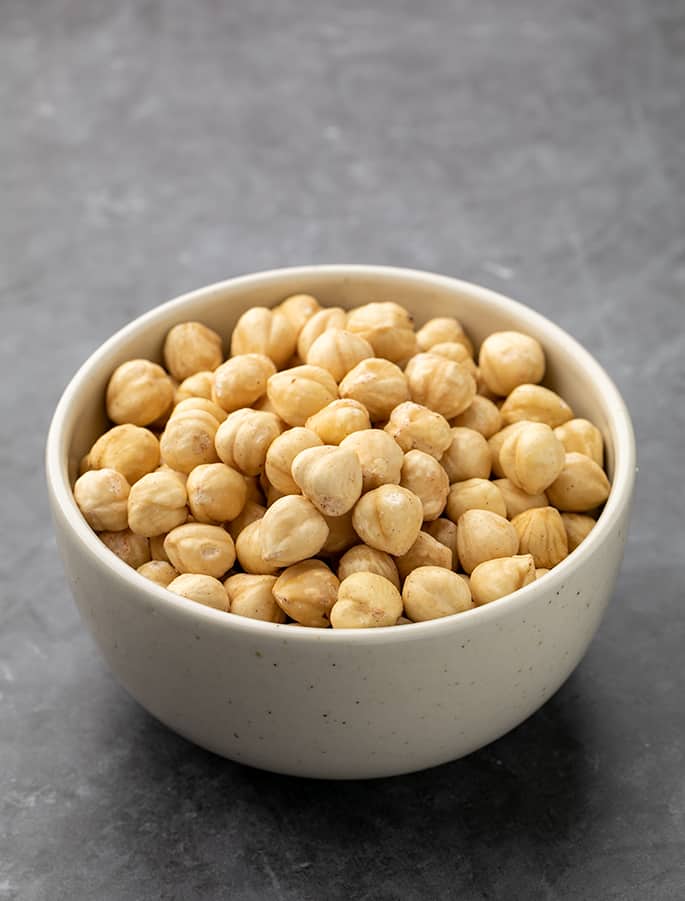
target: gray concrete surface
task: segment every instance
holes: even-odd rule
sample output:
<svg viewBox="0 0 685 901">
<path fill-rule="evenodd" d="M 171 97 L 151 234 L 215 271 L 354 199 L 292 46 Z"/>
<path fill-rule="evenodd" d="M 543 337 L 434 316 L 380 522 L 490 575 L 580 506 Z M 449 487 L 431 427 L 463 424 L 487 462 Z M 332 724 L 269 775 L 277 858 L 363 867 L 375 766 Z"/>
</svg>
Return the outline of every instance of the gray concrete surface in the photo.
<svg viewBox="0 0 685 901">
<path fill-rule="evenodd" d="M 684 416 L 685 165 L 685 11 L 679 0 L 588 0 L 297 2 L 6 0 L 0 6 L 0 227 L 2 534 L 0 545 L 0 899 L 220 899 L 603 899 L 679 901 L 685 896 L 685 712 L 682 478 Z M 308 783 L 245 769 L 202 752 L 159 726 L 115 685 L 81 626 L 64 582 L 48 519 L 41 460 L 48 419 L 63 386 L 88 353 L 129 318 L 180 292 L 233 274 L 310 261 L 368 261 L 415 266 L 462 276 L 505 291 L 553 317 L 590 348 L 614 376 L 634 413 L 640 448 L 640 475 L 632 533 L 616 596 L 598 637 L 576 674 L 537 715 L 498 743 L 460 762 L 414 776 L 368 784 Z"/>
</svg>

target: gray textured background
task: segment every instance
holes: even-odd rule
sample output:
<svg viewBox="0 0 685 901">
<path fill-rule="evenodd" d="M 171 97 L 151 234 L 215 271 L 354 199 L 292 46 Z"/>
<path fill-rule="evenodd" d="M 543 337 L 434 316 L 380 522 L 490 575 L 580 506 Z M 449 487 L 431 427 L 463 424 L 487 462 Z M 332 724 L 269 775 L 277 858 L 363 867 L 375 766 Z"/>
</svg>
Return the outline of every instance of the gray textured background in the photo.
<svg viewBox="0 0 685 901">
<path fill-rule="evenodd" d="M 3 536 L 0 545 L 0 900 L 263 899 L 659 899 L 681 901 L 685 894 L 685 715 L 682 478 L 685 294 L 685 11 L 680 0 L 442 0 L 386 2 L 291 0 L 269 3 L 4 0 L 0 5 L 0 255 Z M 503 740 L 461 762 L 409 777 L 366 784 L 314 783 L 260 773 L 212 757 L 166 731 L 137 707 L 110 678 L 81 627 L 65 585 L 48 521 L 41 457 L 49 417 L 64 384 L 89 352 L 129 318 L 180 292 L 231 275 L 280 265 L 327 261 L 364 261 L 408 265 L 463 276 L 511 294 L 556 319 L 595 353 L 619 384 L 635 416 L 641 468 L 632 533 L 616 596 L 595 643 L 577 672 L 545 708 Z"/>
</svg>

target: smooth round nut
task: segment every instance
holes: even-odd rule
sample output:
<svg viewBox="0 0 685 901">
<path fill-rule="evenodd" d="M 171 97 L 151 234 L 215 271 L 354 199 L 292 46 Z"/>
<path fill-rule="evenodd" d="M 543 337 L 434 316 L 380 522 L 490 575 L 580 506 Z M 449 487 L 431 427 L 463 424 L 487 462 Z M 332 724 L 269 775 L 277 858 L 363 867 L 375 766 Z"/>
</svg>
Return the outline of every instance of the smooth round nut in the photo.
<svg viewBox="0 0 685 901">
<path fill-rule="evenodd" d="M 118 531 L 126 529 L 128 525 L 127 503 L 130 489 L 128 482 L 122 474 L 112 469 L 89 470 L 79 477 L 74 486 L 74 497 L 78 506 L 91 528 L 97 531 Z"/>
<path fill-rule="evenodd" d="M 344 376 L 360 362 L 365 359 L 375 357 L 374 351 L 370 343 L 361 336 L 345 330 L 336 328 L 329 328 L 317 337 L 309 348 L 306 357 L 306 363 L 326 369 L 332 376 L 336 382 L 340 382 Z"/>
<path fill-rule="evenodd" d="M 420 450 L 411 450 L 405 455 L 402 467 L 400 485 L 408 490 L 418 497 L 422 505 L 424 522 L 437 519 L 444 509 L 450 489 L 448 476 L 441 464 L 431 455 Z"/>
<path fill-rule="evenodd" d="M 500 478 L 504 477 L 504 472 L 501 465 L 500 456 L 502 446 L 509 436 L 519 431 L 525 427 L 527 423 L 523 422 L 517 422 L 503 428 L 491 437 L 488 441 L 491 453 L 492 467 L 492 474 Z"/>
<path fill-rule="evenodd" d="M 121 473 L 130 485 L 146 474 L 156 469 L 160 462 L 160 444 L 154 434 L 147 429 L 125 423 L 107 431 L 96 440 L 88 455 L 90 469 L 113 469 Z"/>
<path fill-rule="evenodd" d="M 406 553 L 396 558 L 396 564 L 400 577 L 403 581 L 411 572 L 420 567 L 432 566 L 451 569 L 452 557 L 451 550 L 425 531 L 420 531 L 414 543 Z"/>
<path fill-rule="evenodd" d="M 292 619 L 304 626 L 325 628 L 329 626 L 331 612 L 338 596 L 339 582 L 336 576 L 322 561 L 308 560 L 289 567 L 279 576 L 273 588 L 273 595 L 278 606 Z"/>
<path fill-rule="evenodd" d="M 266 511 L 260 517 L 247 524 L 238 534 L 235 543 L 237 559 L 243 569 L 249 573 L 271 575 L 278 572 L 279 568 L 275 563 L 266 561 L 263 555 L 263 549 L 261 537 L 261 520 Z"/>
<path fill-rule="evenodd" d="M 266 394 L 268 379 L 276 373 L 276 367 L 270 358 L 264 354 L 248 353 L 233 357 L 218 367 L 214 374 L 212 393 L 212 400 L 225 411 L 229 413 L 242 408 L 250 407 Z"/>
<path fill-rule="evenodd" d="M 604 448 L 602 434 L 594 424 L 585 419 L 576 418 L 569 421 L 555 428 L 555 434 L 564 447 L 566 453 L 574 452 L 585 454 L 601 467 L 603 463 Z"/>
<path fill-rule="evenodd" d="M 275 623 L 285 623 L 286 615 L 276 603 L 273 593 L 276 577 L 272 575 L 261 575 L 241 573 L 229 577 L 224 582 L 224 587 L 228 596 L 229 604 L 228 610 L 233 614 L 263 621 Z"/>
<path fill-rule="evenodd" d="M 390 435 L 379 429 L 370 429 L 352 433 L 341 442 L 340 447 L 354 452 L 361 464 L 363 483 L 363 493 L 385 484 L 399 484 L 401 477 L 401 470 L 404 460 L 404 455 L 401 449 Z"/>
<path fill-rule="evenodd" d="M 322 309 L 316 298 L 307 294 L 297 294 L 288 297 L 274 308 L 284 314 L 291 324 L 298 335 L 305 324 L 311 317 Z"/>
<path fill-rule="evenodd" d="M 219 423 L 223 422 L 226 418 L 226 412 L 211 400 L 200 397 L 191 397 L 183 400 L 176 404 L 170 414 L 169 419 L 176 417 L 185 412 L 199 410 L 206 412 L 214 418 Z"/>
<path fill-rule="evenodd" d="M 310 317 L 300 330 L 297 342 L 297 353 L 301 360 L 306 360 L 309 349 L 316 339 L 327 330 L 332 328 L 345 329 L 347 320 L 347 312 L 339 307 L 328 307 L 320 310 Z"/>
<path fill-rule="evenodd" d="M 355 530 L 365 544 L 395 556 L 400 556 L 406 553 L 415 541 L 423 521 L 423 509 L 420 499 L 410 491 L 398 485 L 385 484 L 364 494 L 354 508 L 353 523 Z"/>
<path fill-rule="evenodd" d="M 316 555 L 322 548 L 329 534 L 329 530 L 325 519 L 309 500 L 299 495 L 287 495 L 274 502 L 267 510 L 260 522 L 261 554 L 265 561 L 280 567 L 286 567 Z"/>
<path fill-rule="evenodd" d="M 428 320 L 416 333 L 418 347 L 422 351 L 432 350 L 434 346 L 447 342 L 460 344 L 464 347 L 469 356 L 473 356 L 473 345 L 465 333 L 461 323 L 454 317 L 436 317 Z"/>
<path fill-rule="evenodd" d="M 494 402 L 478 394 L 473 399 L 469 407 L 462 413 L 449 422 L 454 427 L 462 427 L 472 429 L 482 434 L 484 438 L 489 439 L 503 428 L 500 411 Z"/>
<path fill-rule="evenodd" d="M 379 575 L 369 572 L 355 572 L 340 583 L 337 600 L 330 612 L 330 620 L 333 628 L 368 628 L 394 625 L 402 613 L 402 599 L 398 590 L 392 582 Z"/>
<path fill-rule="evenodd" d="M 460 482 L 475 478 L 488 479 L 491 473 L 492 459 L 490 448 L 487 441 L 480 432 L 467 428 L 456 427 L 451 430 L 451 443 L 439 461 L 447 473 L 450 483 Z"/>
<path fill-rule="evenodd" d="M 583 513 L 598 507 L 606 501 L 610 492 L 610 482 L 601 467 L 592 459 L 581 453 L 573 452 L 566 454 L 560 472 L 555 480 L 547 489 L 547 495 L 551 504 L 564 512 L 572 512 Z"/>
<path fill-rule="evenodd" d="M 271 413 L 249 409 L 240 409 L 230 414 L 217 430 L 215 438 L 215 447 L 219 458 L 227 465 L 249 476 L 257 475 L 263 471 L 269 446 L 281 433 L 283 429 L 282 424 L 278 417 Z"/>
<path fill-rule="evenodd" d="M 153 559 L 137 568 L 137 572 L 149 580 L 163 587 L 167 587 L 179 574 L 171 564 L 165 561 Z"/>
<path fill-rule="evenodd" d="M 547 495 L 543 492 L 536 494 L 529 494 L 516 486 L 507 478 L 495 479 L 493 483 L 499 489 L 504 500 L 507 518 L 511 520 L 513 518 L 526 510 L 538 507 L 546 507 L 549 505 Z"/>
<path fill-rule="evenodd" d="M 564 467 L 564 453 L 563 446 L 549 426 L 541 423 L 526 423 L 520 430 L 508 436 L 500 449 L 499 461 L 504 474 L 512 483 L 527 493 L 533 495 L 547 490 L 559 475 Z"/>
<path fill-rule="evenodd" d="M 456 570 L 459 565 L 457 542 L 457 527 L 455 523 L 448 519 L 444 518 L 440 518 L 432 522 L 425 523 L 422 530 L 425 531 L 442 544 L 449 549 L 451 556 L 451 569 Z"/>
<path fill-rule="evenodd" d="M 176 389 L 174 397 L 174 404 L 178 404 L 184 400 L 194 397 L 200 397 L 211 401 L 214 376 L 214 372 L 207 370 L 203 370 L 192 375 L 182 381 Z"/>
<path fill-rule="evenodd" d="M 500 409 L 502 420 L 506 425 L 518 421 L 529 421 L 545 423 L 553 429 L 573 418 L 573 412 L 571 408 L 558 394 L 543 386 L 532 384 L 523 384 L 516 387 L 505 400 Z"/>
<path fill-rule="evenodd" d="M 277 368 L 284 366 L 295 351 L 297 336 L 296 330 L 288 317 L 280 309 L 271 310 L 264 307 L 252 307 L 242 314 L 234 328 L 231 339 L 231 357 L 246 354 L 261 354 L 269 357 Z"/>
<path fill-rule="evenodd" d="M 519 536 L 519 554 L 531 554 L 535 562 L 535 567 L 551 569 L 568 555 L 568 541 L 562 518 L 557 509 L 549 507 L 532 508 L 521 513 L 512 519 L 512 523 Z"/>
<path fill-rule="evenodd" d="M 232 538 L 224 529 L 218 526 L 196 523 L 187 523 L 177 527 L 168 533 L 164 542 L 164 549 L 172 565 L 181 573 L 192 573 L 208 575 L 218 578 L 226 573 L 233 565 L 236 555 Z"/>
<path fill-rule="evenodd" d="M 136 534 L 151 537 L 169 532 L 186 521 L 188 513 L 186 488 L 182 480 L 170 471 L 157 471 L 144 476 L 131 487 L 128 499 L 128 520 L 130 529 Z"/>
<path fill-rule="evenodd" d="M 134 359 L 121 364 L 113 373 L 108 383 L 106 391 L 106 407 L 108 417 L 117 424 L 129 423 L 138 426 L 146 426 L 165 414 L 173 403 L 175 389 L 173 384 L 162 367 L 146 359 Z"/>
<path fill-rule="evenodd" d="M 308 418 L 339 397 L 337 386 L 329 372 L 317 366 L 301 365 L 277 373 L 269 378 L 267 385 L 267 394 L 269 399 L 281 418 L 290 426 L 304 426 Z"/>
<path fill-rule="evenodd" d="M 332 402 L 307 419 L 306 428 L 311 430 L 319 436 L 325 445 L 338 445 L 351 433 L 372 428 L 368 412 L 363 405 L 353 399 L 340 399 Z"/>
<path fill-rule="evenodd" d="M 464 612 L 473 608 L 470 590 L 466 582 L 457 574 L 445 568 L 434 566 L 424 566 L 413 570 L 404 582 L 402 597 L 405 611 L 410 620 L 417 622 L 426 621 Z"/>
<path fill-rule="evenodd" d="M 494 332 L 486 338 L 481 346 L 478 359 L 479 368 L 486 385 L 494 393 L 501 396 L 507 396 L 519 385 L 528 383 L 537 385 L 542 379 L 545 372 L 545 359 L 544 352 L 539 342 L 530 336 L 516 331 Z"/>
<path fill-rule="evenodd" d="M 160 440 L 161 460 L 173 469 L 187 474 L 198 465 L 217 462 L 218 458 L 215 447 L 215 438 L 219 424 L 213 416 L 205 411 L 194 409 L 177 414 L 168 421 Z"/>
<path fill-rule="evenodd" d="M 399 367 L 388 360 L 374 357 L 364 360 L 347 373 L 339 385 L 340 397 L 356 400 L 366 408 L 373 423 L 387 420 L 394 408 L 400 404 L 410 399 L 409 389 L 405 375 Z"/>
<path fill-rule="evenodd" d="M 417 352 L 416 336 L 413 330 L 413 323 L 409 314 L 404 308 L 393 302 L 374 302 L 356 308 L 349 312 L 346 329 L 363 337 L 373 348 L 372 356 L 388 359 L 393 362 L 402 362 Z"/>
<path fill-rule="evenodd" d="M 265 460 L 265 473 L 271 484 L 277 489 L 285 494 L 300 494 L 300 488 L 292 477 L 291 470 L 293 461 L 300 451 L 313 447 L 322 446 L 322 442 L 319 436 L 309 428 L 301 427 L 296 427 L 285 431 L 273 440 L 268 449 Z"/>
<path fill-rule="evenodd" d="M 200 322 L 189 321 L 178 324 L 170 329 L 166 337 L 163 350 L 165 365 L 174 378 L 181 381 L 201 371 L 214 371 L 223 360 L 221 336 Z"/>
<path fill-rule="evenodd" d="M 354 573 L 361 572 L 374 573 L 387 579 L 398 589 L 400 588 L 400 579 L 395 561 L 389 554 L 363 544 L 358 544 L 346 551 L 341 558 L 338 565 L 338 578 L 342 581 Z"/>
<path fill-rule="evenodd" d="M 203 464 L 193 469 L 187 478 L 186 487 L 191 514 L 199 523 L 216 524 L 233 520 L 241 513 L 247 498 L 247 487 L 244 476 L 224 463 Z"/>
<path fill-rule="evenodd" d="M 477 373 L 477 367 L 472 357 L 467 348 L 464 344 L 450 341 L 446 341 L 434 345 L 425 351 L 436 355 L 444 357 L 458 363 L 464 364 L 475 380 Z"/>
<path fill-rule="evenodd" d="M 236 545 L 236 551 L 239 561 L 242 564 L 237 544 L 238 536 L 251 524 L 261 519 L 266 511 L 266 507 L 258 502 L 248 499 L 240 514 L 228 524 L 228 530 Z"/>
<path fill-rule="evenodd" d="M 333 555 L 342 553 L 346 551 L 358 542 L 359 538 L 354 529 L 352 521 L 352 509 L 342 516 L 324 516 L 329 532 L 328 536 L 320 552 L 323 555 Z"/>
<path fill-rule="evenodd" d="M 497 558 L 517 555 L 519 544 L 518 533 L 511 523 L 503 517 L 490 511 L 471 509 L 461 515 L 457 524 L 457 543 L 460 562 L 465 572 L 469 574 L 482 562 Z"/>
<path fill-rule="evenodd" d="M 473 599 L 476 605 L 480 606 L 506 596 L 535 581 L 536 577 L 535 563 L 531 554 L 524 554 L 490 560 L 483 562 L 476 567 L 471 574 L 470 586 Z"/>
<path fill-rule="evenodd" d="M 384 430 L 389 434 L 404 451 L 418 450 L 429 454 L 439 460 L 452 442 L 452 434 L 449 424 L 445 418 L 424 406 L 408 401 L 397 406 L 392 412 Z"/>
<path fill-rule="evenodd" d="M 569 553 L 576 549 L 589 534 L 595 524 L 594 518 L 584 514 L 566 513 L 562 513 L 561 516 L 565 531 L 567 536 L 568 548 Z"/>
<path fill-rule="evenodd" d="M 423 405 L 449 419 L 455 417 L 468 408 L 476 394 L 476 381 L 466 366 L 443 357 L 429 353 L 421 353 L 412 357 L 406 366 L 405 373 L 411 398 L 415 402 Z"/>
<path fill-rule="evenodd" d="M 362 468 L 357 456 L 352 450 L 341 447 L 322 446 L 309 448 L 300 452 L 293 461 L 291 469 L 292 477 L 303 493 L 320 512 L 328 516 L 341 516 L 351 510 L 361 495 L 363 482 Z"/>
<path fill-rule="evenodd" d="M 222 611 L 228 611 L 228 598 L 225 588 L 219 580 L 210 576 L 202 574 L 183 574 L 176 577 L 172 582 L 167 585 L 168 590 L 178 595 L 206 606 Z"/>
<path fill-rule="evenodd" d="M 150 560 L 150 549 L 147 537 L 134 534 L 129 528 L 121 531 L 104 531 L 97 534 L 105 545 L 125 563 L 137 569 Z"/>
<path fill-rule="evenodd" d="M 479 478 L 472 478 L 450 485 L 446 508 L 447 515 L 453 523 L 457 523 L 460 517 L 468 510 L 478 509 L 492 512 L 506 518 L 507 511 L 505 501 L 502 494 L 496 484 L 487 479 Z"/>
</svg>

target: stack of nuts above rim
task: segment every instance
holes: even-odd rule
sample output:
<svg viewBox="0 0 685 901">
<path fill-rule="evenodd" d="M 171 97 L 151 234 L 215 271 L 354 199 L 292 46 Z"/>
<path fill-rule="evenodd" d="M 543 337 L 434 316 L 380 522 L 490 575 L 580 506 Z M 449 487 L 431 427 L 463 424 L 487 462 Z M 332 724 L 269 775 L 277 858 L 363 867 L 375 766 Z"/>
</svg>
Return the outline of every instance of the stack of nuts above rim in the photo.
<svg viewBox="0 0 685 901">
<path fill-rule="evenodd" d="M 106 410 L 114 426 L 99 437 L 83 461 L 73 492 L 85 519 L 114 553 L 149 579 L 186 598 L 239 616 L 311 627 L 358 628 L 398 625 L 443 617 L 494 601 L 545 575 L 584 540 L 611 488 L 603 467 L 603 438 L 593 423 L 577 417 L 561 396 L 540 384 L 545 374 L 544 350 L 534 338 L 515 331 L 495 332 L 485 339 L 475 361 L 471 342 L 455 318 L 434 318 L 416 330 L 408 311 L 394 302 L 373 302 L 352 310 L 322 308 L 313 296 L 292 295 L 273 309 L 254 307 L 240 317 L 230 339 L 230 357 L 224 361 L 222 336 L 198 322 L 181 322 L 166 334 L 162 365 L 142 359 L 125 362 L 113 372 L 106 390 Z"/>
</svg>

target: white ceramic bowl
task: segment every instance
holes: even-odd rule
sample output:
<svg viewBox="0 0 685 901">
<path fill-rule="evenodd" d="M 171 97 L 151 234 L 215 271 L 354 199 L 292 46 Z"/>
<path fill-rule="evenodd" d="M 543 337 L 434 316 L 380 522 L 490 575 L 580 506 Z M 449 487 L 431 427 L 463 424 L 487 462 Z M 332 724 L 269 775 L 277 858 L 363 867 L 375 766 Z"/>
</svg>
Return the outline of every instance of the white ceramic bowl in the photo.
<svg viewBox="0 0 685 901">
<path fill-rule="evenodd" d="M 598 363 L 565 332 L 532 310 L 488 290 L 439 275 L 385 267 L 334 265 L 279 270 L 238 278 L 195 291 L 154 309 L 117 333 L 89 358 L 67 387 L 55 413 L 47 442 L 47 478 L 57 537 L 71 589 L 83 619 L 120 683 L 153 715 L 186 738 L 225 757 L 268 770 L 311 777 L 354 778 L 386 776 L 417 770 L 458 758 L 499 737 L 531 715 L 560 687 L 581 659 L 598 626 L 613 589 L 624 546 L 634 480 L 635 450 L 630 417 L 616 388 Z M 323 304 L 350 307 L 369 301 L 394 300 L 409 308 L 419 324 L 433 316 L 456 315 L 477 343 L 494 330 L 516 328 L 537 337 L 547 351 L 547 382 L 603 431 L 613 489 L 599 521 L 586 541 L 550 574 L 509 597 L 453 617 L 406 626 L 353 631 L 311 630 L 267 623 L 222 613 L 176 596 L 138 575 L 108 550 L 86 524 L 73 499 L 70 485 L 81 457 L 105 426 L 103 395 L 107 379 L 117 365 L 132 357 L 160 358 L 164 334 L 176 322 L 195 318 L 227 336 L 240 313 L 252 305 L 273 305 L 288 294 L 312 292 Z"/>
</svg>

